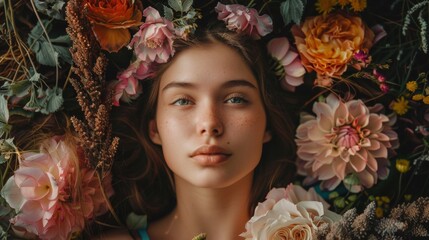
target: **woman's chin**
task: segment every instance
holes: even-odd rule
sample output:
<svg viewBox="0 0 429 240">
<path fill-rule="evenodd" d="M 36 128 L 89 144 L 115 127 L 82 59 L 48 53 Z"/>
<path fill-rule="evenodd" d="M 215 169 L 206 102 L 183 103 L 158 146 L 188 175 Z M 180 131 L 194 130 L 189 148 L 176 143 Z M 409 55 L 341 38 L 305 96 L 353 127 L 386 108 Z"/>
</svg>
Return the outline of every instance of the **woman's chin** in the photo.
<svg viewBox="0 0 429 240">
<path fill-rule="evenodd" d="M 225 171 L 218 169 L 209 168 L 201 170 L 197 173 L 193 174 L 188 174 L 181 179 L 189 184 L 199 188 L 216 189 L 226 188 L 244 180 L 242 175 L 241 177 L 236 174 L 229 174 Z"/>
</svg>

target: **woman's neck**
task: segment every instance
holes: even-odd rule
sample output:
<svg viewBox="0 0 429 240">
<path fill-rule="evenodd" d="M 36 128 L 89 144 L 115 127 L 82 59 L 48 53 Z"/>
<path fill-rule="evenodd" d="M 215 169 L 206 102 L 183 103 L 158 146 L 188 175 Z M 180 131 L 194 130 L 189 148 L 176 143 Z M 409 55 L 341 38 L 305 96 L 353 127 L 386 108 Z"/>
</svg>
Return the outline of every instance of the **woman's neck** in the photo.
<svg viewBox="0 0 429 240">
<path fill-rule="evenodd" d="M 252 182 L 252 174 L 249 175 L 230 186 L 223 188 L 201 188 L 193 186 L 182 179 L 176 177 L 177 206 L 168 216 L 155 223 L 149 230 L 152 240 L 163 239 L 184 239 L 189 240 L 193 237 L 201 233 L 207 233 L 207 240 L 214 239 L 221 239 L 230 240 L 241 239 L 238 235 L 244 231 L 245 224 L 249 219 L 249 205 L 250 193 Z"/>
</svg>

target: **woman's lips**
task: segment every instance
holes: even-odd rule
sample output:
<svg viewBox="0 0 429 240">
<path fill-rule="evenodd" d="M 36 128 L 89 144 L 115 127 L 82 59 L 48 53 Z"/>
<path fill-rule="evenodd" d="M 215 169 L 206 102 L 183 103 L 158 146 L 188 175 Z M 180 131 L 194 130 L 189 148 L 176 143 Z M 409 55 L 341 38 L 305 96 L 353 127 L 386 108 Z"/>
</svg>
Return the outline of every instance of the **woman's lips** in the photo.
<svg viewBox="0 0 429 240">
<path fill-rule="evenodd" d="M 232 155 L 230 152 L 223 148 L 215 145 L 205 145 L 196 149 L 190 156 L 192 158 L 198 162 L 200 164 L 204 166 L 212 166 L 220 164 L 224 162 Z"/>
</svg>

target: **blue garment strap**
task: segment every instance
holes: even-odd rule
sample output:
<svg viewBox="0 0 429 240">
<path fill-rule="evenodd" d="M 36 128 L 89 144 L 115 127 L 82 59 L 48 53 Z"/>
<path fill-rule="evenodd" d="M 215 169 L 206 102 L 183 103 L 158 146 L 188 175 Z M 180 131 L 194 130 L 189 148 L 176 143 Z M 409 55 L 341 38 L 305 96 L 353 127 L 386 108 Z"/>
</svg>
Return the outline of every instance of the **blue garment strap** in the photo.
<svg viewBox="0 0 429 240">
<path fill-rule="evenodd" d="M 150 239 L 147 232 L 146 228 L 142 228 L 138 230 L 139 235 L 141 239 L 142 240 L 150 240 Z"/>
</svg>

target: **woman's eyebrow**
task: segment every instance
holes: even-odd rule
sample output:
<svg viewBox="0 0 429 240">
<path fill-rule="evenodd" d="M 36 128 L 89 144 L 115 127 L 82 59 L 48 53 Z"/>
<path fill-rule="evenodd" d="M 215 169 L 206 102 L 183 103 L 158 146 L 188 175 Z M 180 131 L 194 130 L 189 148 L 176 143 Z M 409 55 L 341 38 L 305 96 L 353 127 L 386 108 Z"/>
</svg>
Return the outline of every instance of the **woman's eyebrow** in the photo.
<svg viewBox="0 0 429 240">
<path fill-rule="evenodd" d="M 169 83 L 165 86 L 163 87 L 162 92 L 163 92 L 168 89 L 176 87 L 179 88 L 196 88 L 196 85 L 192 83 L 186 82 L 171 82 Z"/>
<path fill-rule="evenodd" d="M 248 87 L 256 89 L 257 87 L 252 83 L 250 81 L 244 80 L 238 79 L 240 80 L 230 80 L 226 82 L 221 85 L 222 88 L 228 88 L 237 87 L 241 86 Z M 188 82 L 179 82 L 175 81 L 169 83 L 165 86 L 162 88 L 162 92 L 163 92 L 168 89 L 173 88 L 189 88 L 194 89 L 197 87 L 196 84 Z"/>
<path fill-rule="evenodd" d="M 254 84 L 247 80 L 237 79 L 239 80 L 231 80 L 224 83 L 222 85 L 223 88 L 228 88 L 240 86 L 248 87 L 256 89 L 257 88 Z"/>
</svg>

